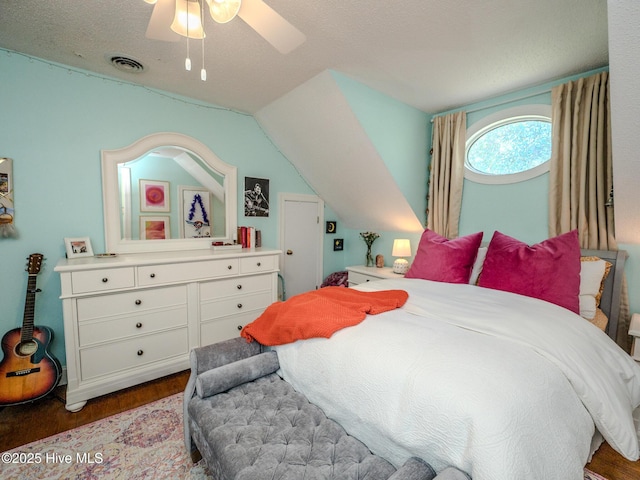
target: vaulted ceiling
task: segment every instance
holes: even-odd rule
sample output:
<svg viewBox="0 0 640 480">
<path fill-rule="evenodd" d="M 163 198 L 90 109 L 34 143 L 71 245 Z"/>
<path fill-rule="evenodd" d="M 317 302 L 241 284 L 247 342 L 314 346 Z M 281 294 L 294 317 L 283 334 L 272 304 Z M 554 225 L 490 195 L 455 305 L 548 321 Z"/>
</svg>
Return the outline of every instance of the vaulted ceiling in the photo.
<svg viewBox="0 0 640 480">
<path fill-rule="evenodd" d="M 254 113 L 325 70 L 341 72 L 366 85 L 425 112 L 434 113 L 562 77 L 607 65 L 607 0 L 404 0 L 400 2 L 385 0 L 348 1 L 342 0 L 265 0 L 267 4 L 306 35 L 306 41 L 289 54 L 282 55 L 238 17 L 227 24 L 216 24 L 205 14 L 205 64 L 208 75 L 207 82 L 200 81 L 201 41 L 191 39 L 189 46 L 194 67 L 191 72 L 185 71 L 186 39 L 174 42 L 151 40 L 144 36 L 153 8 L 142 0 L 77 1 L 3 0 L 0 4 L 0 47 L 37 57 L 183 95 L 244 112 Z M 141 63 L 144 69 L 139 73 L 118 70 L 109 62 L 112 56 L 129 57 Z"/>
<path fill-rule="evenodd" d="M 607 0 L 404 0 L 400 3 L 387 0 L 263 0 L 306 36 L 306 40 L 287 55 L 279 52 L 239 17 L 225 24 L 214 23 L 205 10 L 205 42 L 178 37 L 178 42 L 157 41 L 144 36 L 154 7 L 143 0 L 76 1 L 2 0 L 0 7 L 0 48 L 14 51 L 255 115 L 262 127 L 347 227 L 389 230 L 420 231 L 423 208 L 412 207 L 416 199 L 406 197 L 348 105 L 328 71 L 340 73 L 424 113 L 435 113 L 608 65 Z M 188 48 L 193 67 L 191 72 L 183 68 Z M 207 71 L 206 82 L 199 78 L 203 60 Z M 115 57 L 127 68 L 117 69 L 111 60 Z M 139 62 L 140 68 L 132 68 L 128 61 Z M 246 6 L 262 0 L 244 0 Z"/>
</svg>

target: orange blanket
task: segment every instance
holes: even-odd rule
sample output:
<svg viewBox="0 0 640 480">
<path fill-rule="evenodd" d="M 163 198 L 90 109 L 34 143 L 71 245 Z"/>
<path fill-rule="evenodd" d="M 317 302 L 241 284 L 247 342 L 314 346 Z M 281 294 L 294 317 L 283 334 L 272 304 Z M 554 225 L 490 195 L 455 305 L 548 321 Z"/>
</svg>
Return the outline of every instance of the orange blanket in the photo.
<svg viewBox="0 0 640 480">
<path fill-rule="evenodd" d="M 408 297 L 408 292 L 401 290 L 389 290 L 370 292 L 364 292 L 342 287 L 327 287 L 297 295 L 283 302 L 276 302 L 269 306 L 262 315 L 242 329 L 241 334 L 249 342 L 255 340 L 264 345 L 272 346 L 295 342 L 296 340 L 318 337 L 329 338 L 337 330 L 360 323 L 369 314 L 377 314 L 403 306 Z"/>
</svg>

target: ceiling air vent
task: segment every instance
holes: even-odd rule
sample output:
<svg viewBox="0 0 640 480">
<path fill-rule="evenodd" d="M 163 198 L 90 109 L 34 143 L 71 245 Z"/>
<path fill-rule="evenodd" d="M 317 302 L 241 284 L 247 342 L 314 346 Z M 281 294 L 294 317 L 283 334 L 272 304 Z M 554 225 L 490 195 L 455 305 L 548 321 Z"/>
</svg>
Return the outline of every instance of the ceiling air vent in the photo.
<svg viewBox="0 0 640 480">
<path fill-rule="evenodd" d="M 144 68 L 143 64 L 137 60 L 123 55 L 111 55 L 109 58 L 110 63 L 119 70 L 129 73 L 139 73 L 143 72 Z"/>
</svg>

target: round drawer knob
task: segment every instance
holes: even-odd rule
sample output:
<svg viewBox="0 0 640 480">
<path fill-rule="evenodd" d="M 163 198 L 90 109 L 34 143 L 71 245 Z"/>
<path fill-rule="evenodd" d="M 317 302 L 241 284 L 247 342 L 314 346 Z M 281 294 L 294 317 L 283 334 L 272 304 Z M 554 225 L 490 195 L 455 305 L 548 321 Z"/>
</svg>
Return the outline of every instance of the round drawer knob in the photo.
<svg viewBox="0 0 640 480">
<path fill-rule="evenodd" d="M 139 299 L 138 298 L 135 302 L 136 305 L 141 305 L 142 301 Z"/>
<path fill-rule="evenodd" d="M 261 262 L 257 262 L 257 266 L 260 267 L 261 266 Z"/>
<path fill-rule="evenodd" d="M 138 322 L 137 324 L 136 322 L 136 328 L 140 328 L 142 327 L 142 323 Z"/>
<path fill-rule="evenodd" d="M 228 265 L 227 269 L 228 267 L 228 270 L 230 270 L 232 269 L 232 265 Z"/>
<path fill-rule="evenodd" d="M 241 290 L 242 289 L 242 285 L 240 284 L 238 284 L 237 287 L 238 290 Z"/>
<path fill-rule="evenodd" d="M 102 282 L 105 283 L 109 282 L 108 281 L 108 279 L 109 278 L 106 277 L 102 278 Z"/>
<path fill-rule="evenodd" d="M 240 332 L 241 331 L 243 327 L 241 326 L 243 325 L 238 325 L 237 328 Z"/>
<path fill-rule="evenodd" d="M 138 356 L 142 356 L 144 352 L 142 351 L 144 350 L 138 350 L 137 353 Z"/>
<path fill-rule="evenodd" d="M 244 306 L 240 303 L 238 303 L 237 306 L 238 309 L 240 309 Z"/>
<path fill-rule="evenodd" d="M 156 274 L 155 276 L 155 273 L 151 273 L 150 276 L 150 278 L 155 278 Z"/>
</svg>

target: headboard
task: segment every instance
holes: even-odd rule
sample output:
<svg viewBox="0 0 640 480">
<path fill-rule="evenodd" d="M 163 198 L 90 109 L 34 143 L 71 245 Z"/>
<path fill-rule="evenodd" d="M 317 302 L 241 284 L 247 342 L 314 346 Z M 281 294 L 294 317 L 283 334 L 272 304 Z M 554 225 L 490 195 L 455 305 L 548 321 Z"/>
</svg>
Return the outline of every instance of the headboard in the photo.
<svg viewBox="0 0 640 480">
<path fill-rule="evenodd" d="M 604 288 L 600 303 L 600 307 L 607 316 L 609 320 L 606 331 L 610 338 L 617 342 L 617 337 L 619 321 L 620 305 L 625 262 L 627 257 L 627 252 L 623 250 L 614 251 L 582 249 L 580 253 L 584 256 L 596 256 L 604 260 L 609 262 L 613 265 L 611 270 L 605 281 Z"/>
</svg>

